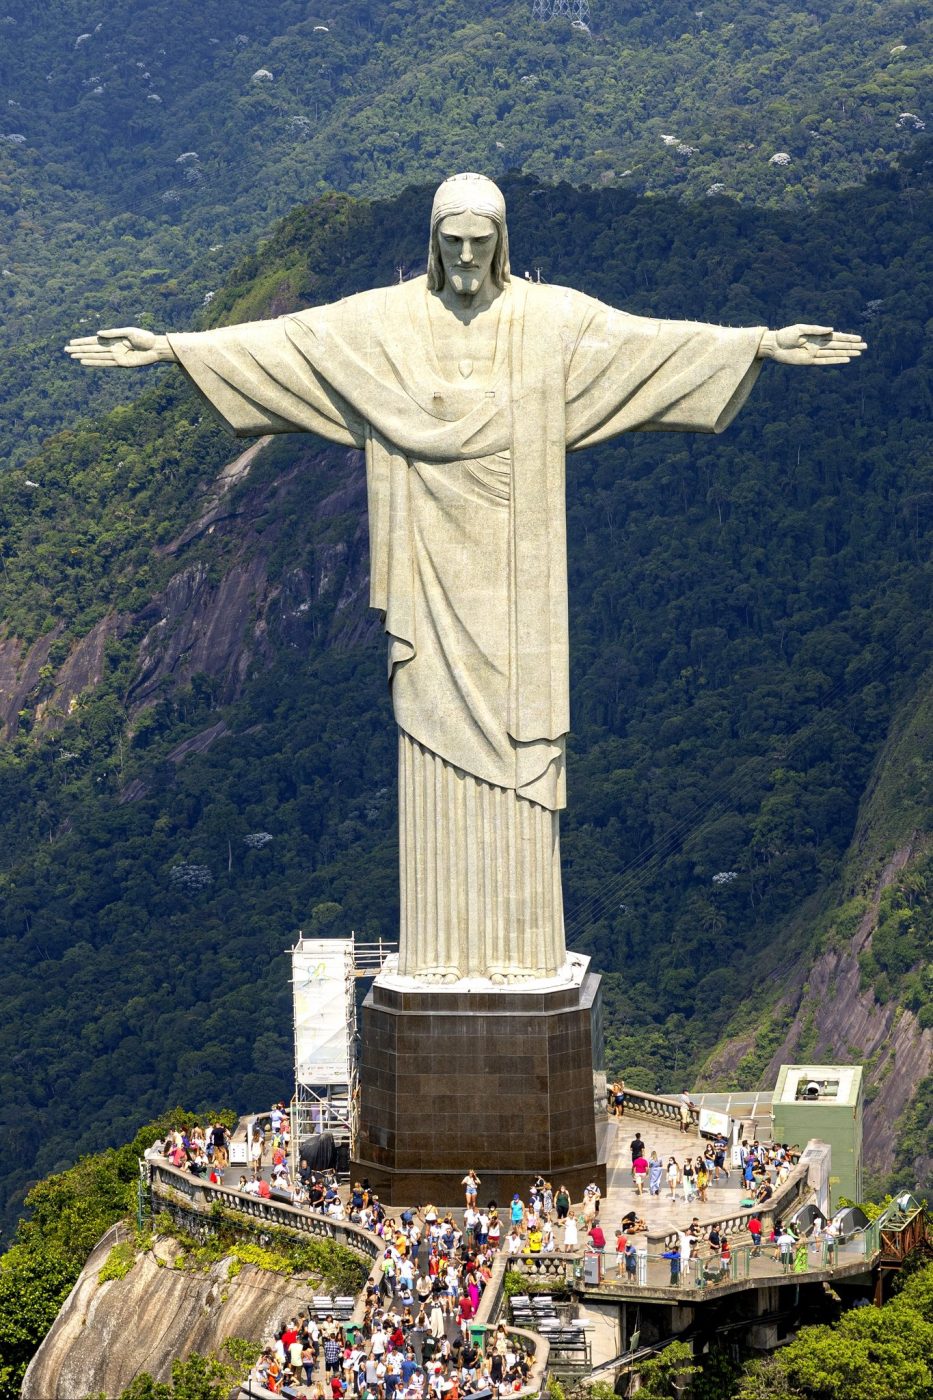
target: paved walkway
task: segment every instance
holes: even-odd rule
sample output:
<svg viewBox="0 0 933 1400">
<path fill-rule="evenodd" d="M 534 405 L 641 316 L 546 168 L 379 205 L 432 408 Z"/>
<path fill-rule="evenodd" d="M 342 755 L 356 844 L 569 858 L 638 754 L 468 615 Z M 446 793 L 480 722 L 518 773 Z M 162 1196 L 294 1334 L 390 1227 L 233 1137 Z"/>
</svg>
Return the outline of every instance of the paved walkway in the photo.
<svg viewBox="0 0 933 1400">
<path fill-rule="evenodd" d="M 665 1169 L 670 1156 L 674 1156 L 681 1167 L 687 1155 L 693 1159 L 702 1154 L 706 1140 L 700 1137 L 695 1127 L 686 1135 L 676 1125 L 626 1113 L 625 1117 L 614 1125 L 607 1166 L 607 1192 L 601 1204 L 600 1219 L 607 1238 L 607 1253 L 612 1251 L 615 1231 L 623 1215 L 633 1209 L 646 1220 L 651 1236 L 687 1227 L 696 1215 L 704 1230 L 738 1212 L 746 1195 L 738 1169 L 731 1168 L 728 1179 L 709 1184 L 706 1204 L 696 1199 L 688 1204 L 684 1202 L 682 1187 L 678 1187 L 676 1202 L 671 1202 L 666 1176 L 662 1176 L 662 1189 L 660 1197 L 650 1197 L 646 1183 L 643 1195 L 639 1196 L 634 1186 L 631 1170 L 630 1143 L 638 1131 L 645 1144 L 646 1158 L 655 1150 Z"/>
</svg>

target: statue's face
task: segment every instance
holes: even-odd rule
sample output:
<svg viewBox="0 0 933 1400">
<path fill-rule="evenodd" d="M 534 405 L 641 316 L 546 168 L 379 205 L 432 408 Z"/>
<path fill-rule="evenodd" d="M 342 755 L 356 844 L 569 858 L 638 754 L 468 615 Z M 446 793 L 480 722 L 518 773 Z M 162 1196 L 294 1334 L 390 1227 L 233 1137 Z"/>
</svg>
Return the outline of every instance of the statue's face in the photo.
<svg viewBox="0 0 933 1400">
<path fill-rule="evenodd" d="M 467 212 L 445 217 L 438 226 L 438 246 L 447 282 L 460 295 L 475 296 L 488 281 L 497 245 L 498 235 L 495 223 L 488 217 Z"/>
</svg>

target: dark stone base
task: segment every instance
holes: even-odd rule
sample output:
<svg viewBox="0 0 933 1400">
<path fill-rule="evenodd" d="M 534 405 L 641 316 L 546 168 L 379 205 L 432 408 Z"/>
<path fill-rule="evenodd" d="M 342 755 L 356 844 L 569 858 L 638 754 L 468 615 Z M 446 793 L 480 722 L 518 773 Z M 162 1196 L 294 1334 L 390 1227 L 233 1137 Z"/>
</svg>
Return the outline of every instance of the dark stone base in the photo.
<svg viewBox="0 0 933 1400">
<path fill-rule="evenodd" d="M 480 993 L 400 992 L 374 985 L 363 1006 L 359 1129 L 351 1164 L 352 1179 L 367 1178 L 385 1204 L 463 1205 L 462 1178 L 471 1166 L 481 1178 L 479 1202 L 507 1203 L 516 1189 L 526 1199 L 529 1185 L 539 1173 L 557 1189 L 563 1183 L 577 1201 L 590 1180 L 606 1191 L 606 1136 L 596 1128 L 606 1113 L 599 976 L 587 971 L 581 985 L 543 994 L 506 989 Z"/>
</svg>

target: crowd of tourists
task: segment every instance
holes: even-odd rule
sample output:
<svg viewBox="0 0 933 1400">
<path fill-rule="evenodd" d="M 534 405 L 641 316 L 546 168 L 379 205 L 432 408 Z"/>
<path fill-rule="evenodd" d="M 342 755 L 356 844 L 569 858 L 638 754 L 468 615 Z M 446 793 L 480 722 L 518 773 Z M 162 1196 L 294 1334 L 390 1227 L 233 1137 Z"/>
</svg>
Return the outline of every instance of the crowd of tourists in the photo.
<svg viewBox="0 0 933 1400">
<path fill-rule="evenodd" d="M 249 1169 L 238 1175 L 237 1190 L 287 1202 L 360 1226 L 381 1241 L 379 1282 L 369 1284 L 361 1322 L 352 1327 L 329 1318 L 294 1318 L 266 1343 L 251 1378 L 270 1392 L 323 1400 L 454 1400 L 486 1387 L 499 1396 L 523 1389 L 530 1363 L 505 1327 L 488 1334 L 479 1346 L 472 1329 L 497 1254 L 536 1255 L 583 1248 L 604 1257 L 604 1267 L 624 1284 L 647 1284 L 650 1200 L 663 1198 L 680 1205 L 709 1204 L 712 1189 L 737 1179 L 753 1212 L 741 1237 L 731 1241 L 721 1225 L 702 1227 L 697 1216 L 677 1231 L 677 1243 L 665 1252 L 672 1286 L 681 1286 L 700 1269 L 706 1282 L 729 1276 L 733 1245 L 750 1245 L 753 1258 L 768 1253 L 787 1270 L 806 1270 L 808 1242 L 779 1220 L 765 1232 L 760 1214 L 800 1158 L 797 1146 L 744 1140 L 736 1153 L 722 1135 L 678 1156 L 650 1149 L 637 1128 L 629 1145 L 634 1205 L 623 1214 L 610 1245 L 600 1216 L 601 1192 L 593 1181 L 575 1205 L 567 1188 L 540 1176 L 506 1202 L 481 1201 L 482 1183 L 472 1168 L 463 1177 L 464 1206 L 455 1213 L 431 1205 L 390 1213 L 364 1180 L 340 1189 L 333 1171 L 316 1170 L 302 1157 L 293 1180 L 289 1166 L 290 1121 L 284 1105 L 274 1105 L 265 1123 L 253 1125 L 247 1146 Z M 150 1152 L 216 1184 L 234 1185 L 223 1176 L 229 1164 L 229 1133 L 221 1123 L 177 1127 Z M 610 1090 L 610 1111 L 618 1120 L 625 1116 L 625 1091 L 621 1081 Z"/>
<path fill-rule="evenodd" d="M 281 1332 L 267 1341 L 249 1379 L 275 1394 L 319 1400 L 454 1400 L 483 1389 L 501 1397 L 521 1391 L 527 1383 L 531 1362 L 502 1324 L 486 1340 L 485 1349 L 479 1349 L 470 1336 L 419 1313 L 380 1302 L 377 1296 L 369 1300 L 363 1324 L 357 1328 L 342 1326 L 329 1316 L 322 1324 L 312 1317 L 290 1319 Z"/>
<path fill-rule="evenodd" d="M 465 1200 L 462 1223 L 431 1205 L 390 1216 L 365 1183 L 355 1182 L 349 1191 L 346 1207 L 350 1220 L 376 1233 L 382 1241 L 379 1281 L 368 1284 L 359 1326 L 341 1327 L 331 1315 L 321 1324 L 312 1317 L 293 1321 L 265 1346 L 253 1377 L 268 1390 L 290 1396 L 307 1393 L 314 1400 L 433 1400 L 452 1400 L 487 1387 L 494 1395 L 512 1394 L 524 1388 L 531 1365 L 528 1358 L 504 1325 L 485 1335 L 481 1346 L 474 1340 L 472 1328 L 501 1243 L 502 1227 L 497 1206 L 477 1205 L 478 1178 L 471 1172 L 464 1178 Z M 524 1240 L 540 1223 L 544 1182 L 528 1193 L 538 1209 L 528 1206 L 510 1230 Z"/>
</svg>

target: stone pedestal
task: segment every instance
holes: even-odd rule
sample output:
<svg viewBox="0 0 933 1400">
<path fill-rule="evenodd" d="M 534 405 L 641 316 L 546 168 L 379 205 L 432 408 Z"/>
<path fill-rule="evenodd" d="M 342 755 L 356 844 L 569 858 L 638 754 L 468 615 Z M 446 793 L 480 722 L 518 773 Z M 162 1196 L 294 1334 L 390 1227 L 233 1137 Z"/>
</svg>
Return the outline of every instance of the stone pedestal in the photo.
<svg viewBox="0 0 933 1400">
<path fill-rule="evenodd" d="M 496 1200 L 502 1208 L 517 1189 L 524 1197 L 538 1172 L 556 1188 L 564 1183 L 576 1200 L 591 1180 L 606 1188 L 605 1134 L 606 1107 L 599 976 L 589 971 L 588 959 L 574 958 L 572 982 L 524 989 L 477 984 L 471 987 L 414 989 L 391 977 L 376 981 L 363 1006 L 359 1128 L 351 1165 L 353 1179 L 367 1178 L 385 1204 L 463 1205 L 462 1178 L 471 1166 L 481 1178 L 480 1203 Z"/>
</svg>

